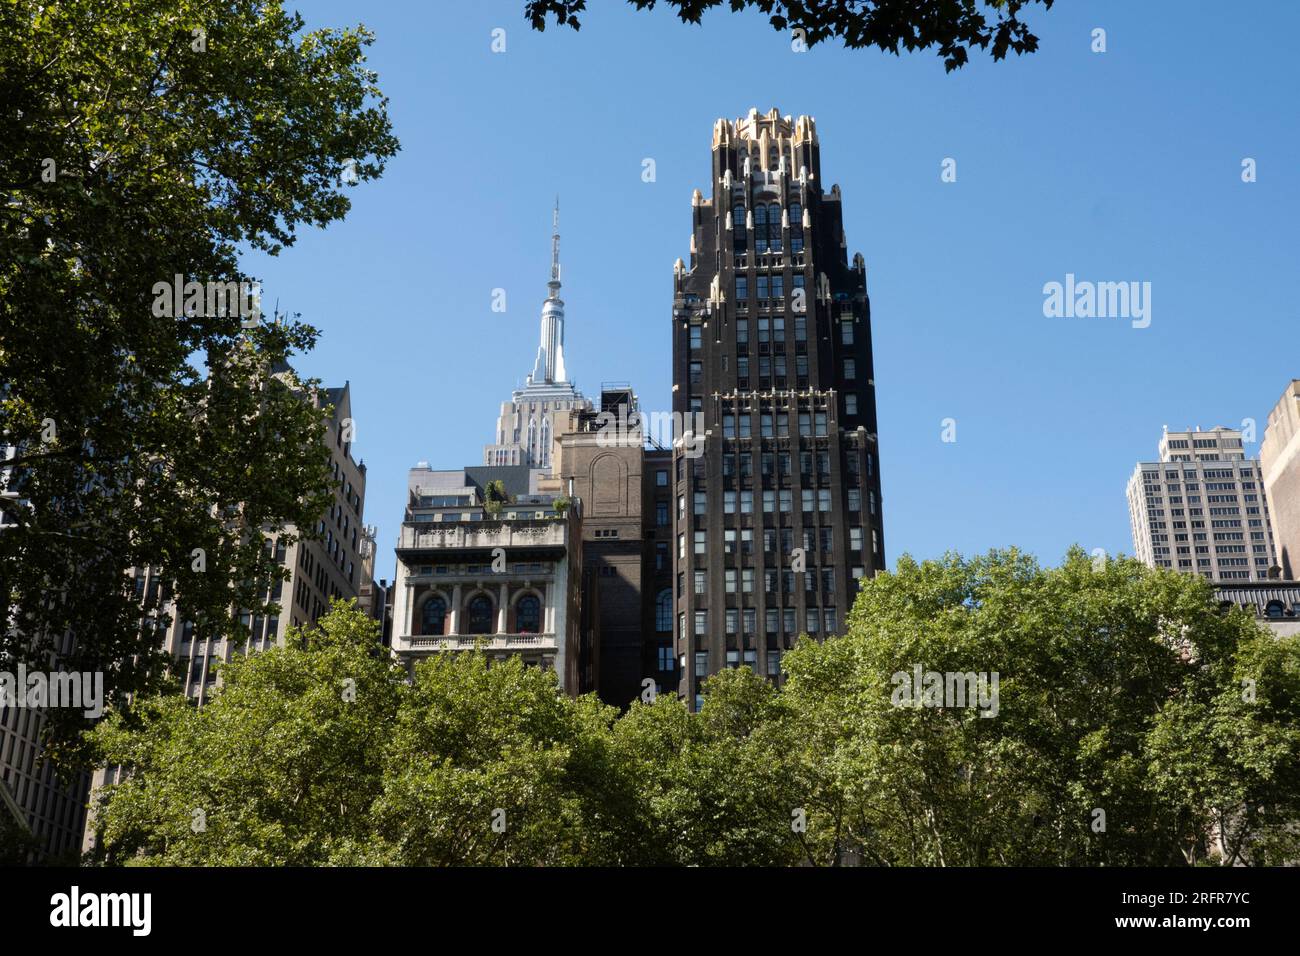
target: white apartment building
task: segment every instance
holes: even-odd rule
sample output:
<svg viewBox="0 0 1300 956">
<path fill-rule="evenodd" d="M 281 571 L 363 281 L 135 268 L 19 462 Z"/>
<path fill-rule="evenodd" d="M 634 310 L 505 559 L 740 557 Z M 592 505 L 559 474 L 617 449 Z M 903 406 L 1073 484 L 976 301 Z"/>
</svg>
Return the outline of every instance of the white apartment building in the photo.
<svg viewBox="0 0 1300 956">
<path fill-rule="evenodd" d="M 1276 555 L 1259 460 L 1246 459 L 1240 430 L 1219 427 L 1206 431 L 1164 431 L 1158 446 L 1159 460 L 1138 463 L 1126 487 L 1135 555 L 1147 565 L 1198 574 L 1212 581 L 1263 581 L 1275 576 Z"/>
</svg>

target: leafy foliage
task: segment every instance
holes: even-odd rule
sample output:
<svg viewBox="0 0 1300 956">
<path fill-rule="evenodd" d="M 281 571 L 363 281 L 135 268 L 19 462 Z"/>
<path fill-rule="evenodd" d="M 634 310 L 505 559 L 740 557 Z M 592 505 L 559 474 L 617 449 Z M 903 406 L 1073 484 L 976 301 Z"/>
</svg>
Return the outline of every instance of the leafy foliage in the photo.
<svg viewBox="0 0 1300 956">
<path fill-rule="evenodd" d="M 101 760 L 126 768 L 126 780 L 103 795 L 99 856 L 105 862 L 439 865 L 1072 865 L 1271 864 L 1300 858 L 1300 640 L 1278 638 L 1240 611 L 1220 612 L 1207 582 L 1123 560 L 1097 567 L 1078 549 L 1048 570 L 1013 550 L 967 560 L 900 561 L 897 571 L 865 582 L 844 638 L 801 642 L 785 659 L 787 678 L 780 691 L 745 667 L 711 677 L 698 715 L 669 695 L 619 713 L 590 697 L 573 700 L 557 693 L 553 674 L 473 653 L 433 656 L 408 675 L 378 654 L 373 621 L 342 603 L 287 647 L 227 665 L 216 697 L 199 713 L 174 698 L 155 698 L 114 714 L 94 732 Z M 997 715 L 962 706 L 898 706 L 892 677 L 919 664 L 927 671 L 998 673 Z M 206 833 L 191 829 L 194 808 L 206 809 Z M 354 701 L 339 692 L 352 679 Z"/>
<path fill-rule="evenodd" d="M 1022 10 L 1040 2 L 1045 10 L 1052 7 L 1054 0 L 662 0 L 683 22 L 698 24 L 704 12 L 727 3 L 733 12 L 753 9 L 768 17 L 769 23 L 778 32 L 799 30 L 807 46 L 838 38 L 848 49 L 874 47 L 897 55 L 901 49 L 912 51 L 936 47 L 949 72 L 967 63 L 970 48 L 990 49 L 994 61 L 1003 59 L 1009 51 L 1022 54 L 1035 52 L 1039 41 L 1021 18 Z M 535 30 L 544 30 L 549 19 L 578 31 L 580 27 L 579 15 L 587 9 L 586 0 L 528 0 L 524 14 Z M 658 0 L 628 0 L 639 10 L 653 10 Z"/>
<path fill-rule="evenodd" d="M 140 601 L 123 572 L 132 566 L 157 568 L 175 585 L 151 599 L 146 618 L 170 596 L 202 634 L 237 634 L 237 608 L 266 612 L 269 581 L 282 573 L 263 551 L 262 530 L 312 526 L 327 506 L 328 483 L 323 414 L 301 398 L 312 382 L 297 382 L 286 370 L 288 356 L 311 348 L 318 333 L 295 319 L 249 325 L 232 309 L 155 310 L 157 283 L 255 281 L 238 268 L 240 247 L 278 252 L 302 225 L 324 226 L 349 210 L 342 180 L 374 179 L 397 148 L 373 74 L 364 68 L 365 29 L 304 31 L 302 20 L 274 3 L 243 0 L 15 0 L 0 12 L 0 244 L 0 442 L 17 448 L 9 484 L 17 499 L 0 497 L 8 526 L 0 534 L 0 661 L 61 651 L 68 669 L 103 672 L 110 697 L 148 689 L 160 672 L 155 626 L 141 627 Z"/>
<path fill-rule="evenodd" d="M 511 496 L 507 491 L 503 480 L 497 479 L 489 482 L 484 488 L 482 497 L 484 508 L 487 513 L 494 515 L 499 514 L 505 505 L 511 502 Z"/>
</svg>

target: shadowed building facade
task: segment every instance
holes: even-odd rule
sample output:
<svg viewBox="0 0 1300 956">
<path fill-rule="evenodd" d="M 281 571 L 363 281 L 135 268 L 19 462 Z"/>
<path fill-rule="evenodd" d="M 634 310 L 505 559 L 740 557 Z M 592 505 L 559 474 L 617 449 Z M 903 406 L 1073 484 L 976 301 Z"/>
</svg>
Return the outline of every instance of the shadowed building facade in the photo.
<svg viewBox="0 0 1300 956">
<path fill-rule="evenodd" d="M 689 263 L 678 259 L 673 272 L 673 413 L 704 415 L 703 455 L 687 441 L 674 442 L 676 646 L 683 675 L 681 690 L 692 707 L 700 706 L 703 679 L 721 668 L 747 665 L 779 682 L 781 656 L 803 632 L 818 638 L 841 632 L 859 580 L 885 567 L 867 271 L 861 254 L 848 258 L 840 188 L 823 189 L 818 135 L 813 118 L 781 116 L 775 110 L 731 121 L 719 119 L 713 127 L 710 194 L 693 193 Z"/>
<path fill-rule="evenodd" d="M 599 639 L 599 697 L 620 708 L 645 695 L 652 681 L 655 693 L 677 692 L 678 672 L 672 641 L 671 488 L 671 451 L 645 447 L 643 428 L 635 424 L 640 405 L 630 386 L 604 386 L 601 393 L 600 409 L 577 412 L 560 440 L 559 467 L 564 486 L 583 503 L 583 564 L 595 596 L 589 611 L 591 625 Z"/>
</svg>

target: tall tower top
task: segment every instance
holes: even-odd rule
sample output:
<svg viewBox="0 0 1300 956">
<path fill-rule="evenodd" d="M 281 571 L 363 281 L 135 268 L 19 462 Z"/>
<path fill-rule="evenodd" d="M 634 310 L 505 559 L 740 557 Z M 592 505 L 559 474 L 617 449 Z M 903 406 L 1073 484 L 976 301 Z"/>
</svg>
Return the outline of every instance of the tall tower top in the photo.
<svg viewBox="0 0 1300 956">
<path fill-rule="evenodd" d="M 550 298 L 557 298 L 560 285 L 561 276 L 559 256 L 560 244 L 559 221 L 559 202 L 557 193 L 553 214 L 552 257 L 550 278 L 548 285 L 550 292 Z"/>
<path fill-rule="evenodd" d="M 540 336 L 540 342 L 532 373 L 527 378 L 527 385 L 548 385 L 567 382 L 563 353 L 564 339 L 564 303 L 560 297 L 561 275 L 559 256 L 559 204 L 557 195 L 553 212 L 552 250 L 550 277 L 548 281 L 548 294 L 542 306 Z"/>
</svg>

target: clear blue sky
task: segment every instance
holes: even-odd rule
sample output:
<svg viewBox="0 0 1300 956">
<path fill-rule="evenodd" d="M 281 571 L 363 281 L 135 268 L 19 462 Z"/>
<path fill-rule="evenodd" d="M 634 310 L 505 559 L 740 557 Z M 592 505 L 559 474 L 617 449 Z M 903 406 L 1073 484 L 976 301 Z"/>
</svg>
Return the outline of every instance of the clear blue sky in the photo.
<svg viewBox="0 0 1300 956">
<path fill-rule="evenodd" d="M 501 403 L 532 366 L 547 275 L 551 203 L 561 195 L 568 370 L 590 396 L 602 381 L 632 381 L 648 411 L 669 408 L 671 263 L 687 254 L 691 190 L 709 191 L 711 123 L 768 108 L 817 118 L 825 185 L 841 184 L 850 250 L 866 256 L 872 305 L 886 542 L 891 567 L 901 552 L 927 557 L 1015 544 L 1054 564 L 1071 544 L 1131 552 L 1124 485 L 1136 461 L 1153 457 L 1161 429 L 1260 421 L 1292 377 L 1300 377 L 1295 283 L 1300 202 L 1293 42 L 1300 29 L 1300 4 L 1248 3 L 1229 12 L 1211 2 L 1061 2 L 1033 18 L 1042 43 L 1036 54 L 995 64 L 983 57 L 950 75 L 932 52 L 895 56 L 827 47 L 799 54 L 759 16 L 714 11 L 699 28 L 613 0 L 595 2 L 581 30 L 531 31 L 522 18 L 524 0 L 477 3 L 313 0 L 302 9 L 310 25 L 367 24 L 378 36 L 371 53 L 402 149 L 381 181 L 356 187 L 348 220 L 307 234 L 277 259 L 250 259 L 265 293 L 322 330 L 321 344 L 298 365 L 331 385 L 352 381 L 357 453 L 368 465 L 366 519 L 380 527 L 378 576 L 391 577 L 407 469 L 421 459 L 446 468 L 479 463 Z M 1126 319 L 1044 318 L 1042 286 L 1069 273 L 1086 280 L 1152 282 L 1152 326 L 1135 330 Z M 1258 183 L 1241 182 L 1242 158 L 1258 161 Z M 939 181 L 943 158 L 957 159 L 957 183 Z M 1107 30 L 1107 53 L 1090 52 L 1092 28 Z M 941 442 L 941 420 L 956 419 L 957 442 Z M 494 27 L 506 29 L 506 53 L 489 50 Z M 507 289 L 507 312 L 490 311 L 495 287 Z M 642 182 L 642 159 L 655 159 L 658 181 Z"/>
</svg>

